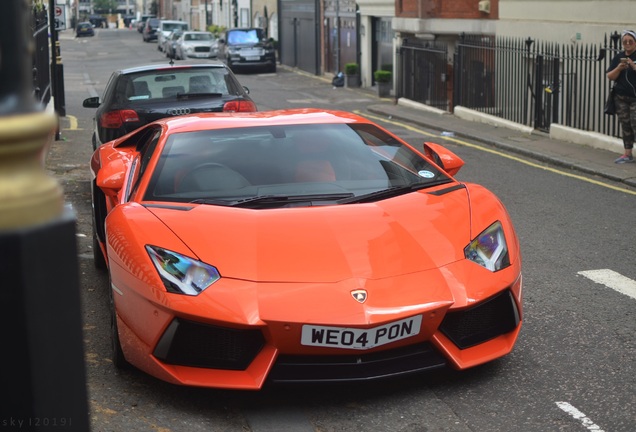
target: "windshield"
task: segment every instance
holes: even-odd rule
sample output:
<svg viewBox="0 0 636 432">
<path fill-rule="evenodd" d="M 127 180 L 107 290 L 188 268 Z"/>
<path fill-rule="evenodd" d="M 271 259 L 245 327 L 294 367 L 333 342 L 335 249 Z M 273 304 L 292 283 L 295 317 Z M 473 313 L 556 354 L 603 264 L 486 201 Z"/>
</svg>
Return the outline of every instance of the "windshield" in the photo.
<svg viewBox="0 0 636 432">
<path fill-rule="evenodd" d="M 209 41 L 213 40 L 213 35 L 210 33 L 185 33 L 184 36 L 184 40 L 187 41 Z"/>
<path fill-rule="evenodd" d="M 349 203 L 355 202 L 355 197 L 376 197 L 365 201 L 390 198 L 385 192 L 388 188 L 399 194 L 451 181 L 446 175 L 415 152 L 375 126 L 364 124 L 309 124 L 302 125 L 238 128 L 174 134 L 168 138 L 144 198 L 151 201 L 206 202 L 210 204 L 231 205 L 264 197 L 268 206 L 296 206 L 338 204 L 338 200 Z M 311 197 L 303 201 L 302 196 Z"/>
<path fill-rule="evenodd" d="M 244 44 L 254 44 L 259 42 L 265 38 L 264 33 L 262 29 L 251 29 L 247 30 L 233 30 L 229 32 L 227 36 L 227 43 L 231 45 Z"/>
</svg>

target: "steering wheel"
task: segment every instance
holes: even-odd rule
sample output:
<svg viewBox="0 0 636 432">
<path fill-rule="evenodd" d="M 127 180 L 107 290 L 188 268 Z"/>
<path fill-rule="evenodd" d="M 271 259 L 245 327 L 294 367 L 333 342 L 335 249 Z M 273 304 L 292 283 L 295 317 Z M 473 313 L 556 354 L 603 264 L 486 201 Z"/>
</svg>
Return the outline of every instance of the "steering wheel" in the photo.
<svg viewBox="0 0 636 432">
<path fill-rule="evenodd" d="M 215 191 L 226 190 L 239 189 L 250 185 L 249 181 L 238 172 L 225 165 L 218 163 L 202 163 L 193 168 L 181 178 L 177 186 L 177 192 Z"/>
</svg>

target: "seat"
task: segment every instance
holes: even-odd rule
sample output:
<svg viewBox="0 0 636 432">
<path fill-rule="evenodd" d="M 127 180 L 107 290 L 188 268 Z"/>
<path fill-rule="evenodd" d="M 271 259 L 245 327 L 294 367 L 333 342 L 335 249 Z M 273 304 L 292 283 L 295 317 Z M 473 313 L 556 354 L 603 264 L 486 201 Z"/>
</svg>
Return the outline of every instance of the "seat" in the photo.
<svg viewBox="0 0 636 432">
<path fill-rule="evenodd" d="M 151 93 L 149 89 L 148 84 L 146 81 L 135 81 L 137 82 L 133 82 L 134 90 L 134 96 L 146 96 L 150 97 Z"/>
<path fill-rule="evenodd" d="M 168 87 L 164 87 L 162 90 L 162 95 L 164 98 L 169 97 L 175 96 L 178 94 L 184 94 L 186 89 L 182 86 L 170 86 Z"/>
<path fill-rule="evenodd" d="M 213 93 L 212 88 L 213 88 L 210 77 L 206 75 L 201 75 L 195 76 L 190 77 L 189 82 L 189 93 Z"/>
<path fill-rule="evenodd" d="M 332 182 L 336 180 L 336 177 L 334 169 L 331 163 L 326 160 L 311 159 L 299 161 L 296 166 L 295 177 L 296 182 Z"/>
<path fill-rule="evenodd" d="M 191 192 L 210 191 L 233 190 L 243 188 L 251 184 L 238 172 L 224 165 L 216 163 L 204 163 L 195 167 L 181 178 L 176 188 L 178 192 Z"/>
</svg>

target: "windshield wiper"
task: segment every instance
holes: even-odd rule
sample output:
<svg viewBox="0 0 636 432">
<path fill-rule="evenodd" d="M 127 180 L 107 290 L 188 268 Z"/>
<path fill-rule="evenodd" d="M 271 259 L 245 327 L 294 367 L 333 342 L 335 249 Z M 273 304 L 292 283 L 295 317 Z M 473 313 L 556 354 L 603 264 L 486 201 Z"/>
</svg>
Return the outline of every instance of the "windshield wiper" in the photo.
<svg viewBox="0 0 636 432">
<path fill-rule="evenodd" d="M 191 201 L 191 203 L 198 204 L 206 204 L 233 207 L 248 207 L 259 204 L 276 205 L 280 206 L 294 203 L 320 201 L 330 201 L 339 202 L 339 200 L 355 197 L 353 193 L 335 193 L 333 194 L 320 194 L 298 195 L 261 195 L 237 200 L 211 199 L 199 199 Z"/>
<path fill-rule="evenodd" d="M 435 186 L 452 182 L 453 180 L 446 178 L 441 178 L 434 181 L 423 183 L 419 183 L 403 186 L 396 186 L 362 195 L 342 199 L 337 202 L 339 204 L 366 203 L 373 202 L 401 195 L 415 191 Z"/>
</svg>

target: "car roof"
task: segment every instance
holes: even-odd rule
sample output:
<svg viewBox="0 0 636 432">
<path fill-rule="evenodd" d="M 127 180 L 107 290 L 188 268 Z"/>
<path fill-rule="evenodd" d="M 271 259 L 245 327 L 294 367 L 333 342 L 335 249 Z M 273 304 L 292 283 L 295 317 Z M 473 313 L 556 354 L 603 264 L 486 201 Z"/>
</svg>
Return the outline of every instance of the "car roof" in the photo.
<svg viewBox="0 0 636 432">
<path fill-rule="evenodd" d="M 371 124 L 368 119 L 349 112 L 314 108 L 298 108 L 291 109 L 251 112 L 219 113 L 207 113 L 195 114 L 179 117 L 170 117 L 152 122 L 166 126 L 169 133 L 194 132 L 204 130 L 244 127 L 269 126 L 303 124 L 331 124 L 335 123 L 342 124 L 360 123 Z"/>
<path fill-rule="evenodd" d="M 228 29 L 227 32 L 236 31 L 240 31 L 257 30 L 264 30 L 264 28 L 262 27 L 240 27 L 236 28 Z"/>
<path fill-rule="evenodd" d="M 191 64 L 187 64 L 171 65 L 168 63 L 162 64 L 142 65 L 120 70 L 118 72 L 123 75 L 128 74 L 157 70 L 174 70 L 197 69 L 222 68 L 226 68 L 225 64 L 219 63 Z"/>
</svg>

